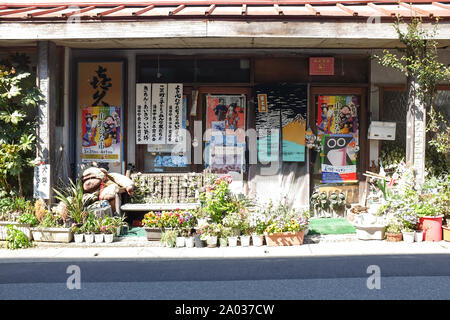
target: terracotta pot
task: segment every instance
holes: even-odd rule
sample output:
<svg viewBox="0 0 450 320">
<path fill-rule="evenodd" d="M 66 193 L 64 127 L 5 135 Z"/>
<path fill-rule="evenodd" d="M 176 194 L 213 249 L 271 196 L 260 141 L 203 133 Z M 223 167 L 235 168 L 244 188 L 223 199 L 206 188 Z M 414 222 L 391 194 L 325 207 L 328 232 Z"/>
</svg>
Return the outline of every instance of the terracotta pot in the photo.
<svg viewBox="0 0 450 320">
<path fill-rule="evenodd" d="M 301 245 L 303 244 L 304 236 L 304 231 L 299 231 L 301 232 L 286 232 L 271 234 L 267 234 L 265 235 L 267 246 L 288 246 Z"/>
<path fill-rule="evenodd" d="M 402 233 L 385 233 L 386 235 L 386 240 L 390 242 L 397 242 L 402 241 L 403 237 Z"/>
</svg>

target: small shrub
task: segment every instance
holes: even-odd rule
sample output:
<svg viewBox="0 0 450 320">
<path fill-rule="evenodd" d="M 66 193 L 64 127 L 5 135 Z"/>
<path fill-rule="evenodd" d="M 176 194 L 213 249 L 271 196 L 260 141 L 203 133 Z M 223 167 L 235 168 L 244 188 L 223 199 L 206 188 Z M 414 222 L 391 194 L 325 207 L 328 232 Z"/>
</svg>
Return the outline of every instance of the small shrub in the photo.
<svg viewBox="0 0 450 320">
<path fill-rule="evenodd" d="M 32 244 L 30 240 L 25 234 L 25 233 L 11 225 L 7 225 L 7 248 L 13 250 L 17 249 L 28 248 L 32 246 Z"/>
</svg>

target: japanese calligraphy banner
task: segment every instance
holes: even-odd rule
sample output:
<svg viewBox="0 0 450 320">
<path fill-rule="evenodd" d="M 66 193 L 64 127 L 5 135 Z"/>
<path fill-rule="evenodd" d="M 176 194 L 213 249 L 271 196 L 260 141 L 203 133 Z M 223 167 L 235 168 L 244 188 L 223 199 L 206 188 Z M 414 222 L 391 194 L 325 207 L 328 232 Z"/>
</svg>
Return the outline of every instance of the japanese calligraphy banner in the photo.
<svg viewBox="0 0 450 320">
<path fill-rule="evenodd" d="M 182 129 L 186 128 L 185 118 L 186 110 L 184 110 L 183 105 L 183 85 L 179 83 L 168 83 L 167 106 L 167 144 L 184 144 L 186 140 L 186 131 Z"/>
<path fill-rule="evenodd" d="M 121 153 L 122 130 L 121 113 L 121 107 L 83 107 L 82 112 L 83 117 L 82 122 L 82 152 L 81 156 L 83 162 L 97 161 L 98 162 L 115 162 L 120 161 Z"/>
<path fill-rule="evenodd" d="M 34 178 L 33 180 L 34 190 L 33 194 L 34 198 L 49 199 L 50 195 L 50 164 L 42 164 L 34 167 Z"/>
<path fill-rule="evenodd" d="M 167 104 L 167 84 L 159 83 L 153 83 L 152 86 L 151 114 L 150 135 L 150 144 L 166 144 L 166 126 Z"/>
<path fill-rule="evenodd" d="M 151 84 L 145 83 L 137 83 L 136 86 L 136 144 L 150 144 L 150 136 L 151 114 Z"/>
</svg>

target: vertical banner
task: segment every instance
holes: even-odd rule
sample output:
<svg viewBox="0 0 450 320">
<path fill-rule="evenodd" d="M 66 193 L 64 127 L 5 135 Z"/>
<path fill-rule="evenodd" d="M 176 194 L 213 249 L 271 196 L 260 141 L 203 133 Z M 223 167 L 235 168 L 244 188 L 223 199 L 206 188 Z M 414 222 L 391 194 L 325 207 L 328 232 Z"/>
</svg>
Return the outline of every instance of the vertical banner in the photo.
<svg viewBox="0 0 450 320">
<path fill-rule="evenodd" d="M 356 167 L 356 155 L 354 151 L 356 143 L 356 134 L 324 134 L 322 137 L 323 150 L 321 160 L 321 183 L 337 183 L 348 182 L 357 180 Z"/>
<path fill-rule="evenodd" d="M 257 108 L 255 116 L 255 127 L 257 134 L 257 151 L 258 161 L 263 162 L 271 162 L 279 160 L 280 142 L 280 108 L 274 103 L 279 100 L 277 90 L 273 87 L 259 86 L 255 88 L 255 96 L 257 100 Z"/>
<path fill-rule="evenodd" d="M 167 84 L 157 84 L 152 84 L 151 114 L 150 137 L 150 144 L 166 144 L 166 125 L 167 103 Z"/>
<path fill-rule="evenodd" d="M 34 167 L 34 173 L 33 186 L 34 184 L 33 193 L 33 197 L 36 199 L 40 198 L 43 199 L 50 199 L 50 164 L 41 164 Z"/>
<path fill-rule="evenodd" d="M 207 131 L 206 138 L 207 142 L 206 147 L 207 158 L 206 162 L 212 173 L 237 173 L 241 174 L 245 168 L 245 113 L 246 99 L 245 95 L 208 95 L 206 98 L 206 127 Z"/>
<path fill-rule="evenodd" d="M 79 62 L 77 65 L 77 130 L 80 134 L 77 135 L 77 163 L 96 161 L 100 163 L 104 163 L 104 167 L 111 172 L 121 172 L 124 170 L 123 155 L 123 117 L 125 96 L 124 89 L 124 72 L 125 66 L 123 61 L 93 61 L 91 62 Z M 104 143 L 102 149 L 99 143 Z"/>
<path fill-rule="evenodd" d="M 295 86 L 286 86 L 280 88 L 281 119 L 282 127 L 282 161 L 291 162 L 305 162 L 305 136 L 306 128 L 307 106 L 307 85 L 297 85 Z"/>
<path fill-rule="evenodd" d="M 185 112 L 183 109 L 183 85 L 179 83 L 174 84 L 168 84 L 167 111 L 167 144 L 172 144 L 185 143 L 186 139 L 185 134 L 186 136 L 185 125 L 185 118 L 184 116 Z"/>
<path fill-rule="evenodd" d="M 81 126 L 82 126 L 81 136 L 82 144 L 82 150 L 81 154 L 82 162 L 89 162 L 94 161 L 112 163 L 120 161 L 121 156 L 122 134 L 121 107 L 82 107 L 82 113 L 83 117 Z"/>
<path fill-rule="evenodd" d="M 151 114 L 150 110 L 151 104 L 151 84 L 145 83 L 137 83 L 136 86 L 136 144 L 150 144 L 150 134 Z"/>
</svg>

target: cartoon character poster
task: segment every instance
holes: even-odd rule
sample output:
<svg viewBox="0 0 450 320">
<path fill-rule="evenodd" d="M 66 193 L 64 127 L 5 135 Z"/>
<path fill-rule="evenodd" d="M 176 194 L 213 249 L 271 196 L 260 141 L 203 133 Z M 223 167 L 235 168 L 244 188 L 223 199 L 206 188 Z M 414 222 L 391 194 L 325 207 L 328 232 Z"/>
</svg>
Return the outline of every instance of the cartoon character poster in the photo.
<svg viewBox="0 0 450 320">
<path fill-rule="evenodd" d="M 83 162 L 97 161 L 98 162 L 115 162 L 120 161 L 121 151 L 122 132 L 121 111 L 121 107 L 82 107 L 82 126 L 81 139 L 82 149 L 81 156 Z"/>
<path fill-rule="evenodd" d="M 356 152 L 357 148 L 357 133 L 353 134 L 322 134 L 322 144 L 323 148 L 321 160 L 321 183 L 338 183 L 357 180 L 356 170 L 357 156 Z"/>
<path fill-rule="evenodd" d="M 318 96 L 317 133 L 320 137 L 323 134 L 343 134 L 358 133 L 358 114 L 359 104 L 358 97 L 353 95 L 341 96 L 327 96 Z"/>
</svg>

